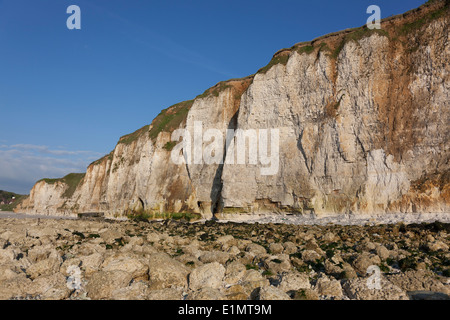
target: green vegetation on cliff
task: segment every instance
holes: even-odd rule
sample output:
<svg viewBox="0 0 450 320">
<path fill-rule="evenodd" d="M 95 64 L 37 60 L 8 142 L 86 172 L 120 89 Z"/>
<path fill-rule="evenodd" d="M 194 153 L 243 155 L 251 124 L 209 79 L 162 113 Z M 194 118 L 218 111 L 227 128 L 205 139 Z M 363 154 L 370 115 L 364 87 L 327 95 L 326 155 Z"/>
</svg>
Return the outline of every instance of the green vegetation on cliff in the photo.
<svg viewBox="0 0 450 320">
<path fill-rule="evenodd" d="M 269 63 L 264 67 L 258 70 L 258 73 L 263 74 L 267 73 L 272 67 L 279 64 L 286 65 L 292 52 L 296 51 L 300 54 L 304 53 L 309 54 L 315 52 L 316 49 L 329 51 L 329 57 L 336 59 L 346 43 L 350 41 L 359 41 L 374 34 L 389 37 L 391 29 L 391 35 L 394 41 L 398 41 L 398 36 L 404 36 L 420 29 L 425 25 L 434 20 L 449 14 L 450 0 L 446 0 L 443 7 L 431 10 L 420 17 L 410 22 L 406 22 L 402 23 L 394 29 L 390 26 L 380 29 L 368 29 L 367 25 L 334 33 L 333 36 L 340 36 L 340 41 L 330 47 L 324 42 L 329 35 L 324 37 L 320 37 L 310 42 L 304 42 L 297 44 L 290 48 L 280 50 L 274 55 Z M 433 4 L 439 2 L 438 0 L 431 0 L 422 6 L 424 9 Z M 382 22 L 390 19 L 386 17 Z M 418 9 L 409 11 L 415 12 Z M 315 43 L 321 43 L 318 45 Z"/>
<path fill-rule="evenodd" d="M 201 215 L 197 213 L 183 212 L 171 212 L 157 213 L 139 212 L 134 212 L 127 215 L 128 219 L 135 221 L 140 221 L 163 220 L 178 220 L 195 221 L 201 219 Z"/>
<path fill-rule="evenodd" d="M 128 145 L 137 140 L 143 133 L 148 132 L 149 126 L 150 125 L 147 125 L 139 129 L 134 132 L 127 135 L 123 136 L 119 139 L 119 143 L 123 144 Z"/>
<path fill-rule="evenodd" d="M 188 101 L 180 102 L 166 109 L 162 110 L 158 116 L 154 119 L 150 127 L 149 136 L 152 140 L 156 140 L 156 139 L 160 132 L 172 132 L 179 127 L 182 122 L 186 119 L 188 112 L 192 106 L 195 100 L 190 100 Z"/>
<path fill-rule="evenodd" d="M 187 101 L 181 102 L 161 111 L 156 118 L 152 121 L 151 125 L 147 125 L 130 134 L 121 137 L 118 143 L 128 145 L 135 141 L 144 134 L 148 133 L 150 138 L 155 141 L 158 136 L 160 132 L 172 132 L 179 127 L 182 122 L 186 119 L 189 109 L 192 107 L 194 100 Z"/>
<path fill-rule="evenodd" d="M 21 201 L 27 197 L 26 195 L 22 195 L 11 192 L 0 190 L 0 211 L 13 211 L 13 210 Z"/>
<path fill-rule="evenodd" d="M 49 179 L 47 178 L 39 180 L 38 182 L 44 181 L 48 184 L 54 184 L 58 182 L 61 182 L 67 185 L 68 185 L 68 187 L 62 196 L 65 198 L 71 198 L 74 193 L 76 189 L 85 175 L 85 173 L 71 173 L 62 178 L 54 179 Z"/>
</svg>

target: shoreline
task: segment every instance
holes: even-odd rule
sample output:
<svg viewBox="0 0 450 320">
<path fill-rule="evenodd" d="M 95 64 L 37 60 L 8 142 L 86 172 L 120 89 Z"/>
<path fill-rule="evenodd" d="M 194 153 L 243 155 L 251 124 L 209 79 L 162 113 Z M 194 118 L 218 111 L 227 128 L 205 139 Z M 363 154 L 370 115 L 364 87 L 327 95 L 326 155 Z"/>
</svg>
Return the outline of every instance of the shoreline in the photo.
<svg viewBox="0 0 450 320">
<path fill-rule="evenodd" d="M 318 216 L 312 215 L 305 215 L 301 216 L 297 215 L 262 215 L 258 216 L 252 215 L 236 215 L 227 219 L 219 220 L 219 222 L 235 222 L 256 223 L 266 224 L 269 223 L 277 223 L 299 225 L 317 225 L 322 226 L 331 224 L 332 225 L 338 225 L 347 226 L 356 225 L 360 226 L 369 225 L 390 225 L 400 223 L 408 224 L 441 222 L 442 223 L 450 223 L 450 213 L 442 212 L 437 213 L 392 213 L 368 215 L 366 214 L 331 214 Z"/>
<path fill-rule="evenodd" d="M 442 212 L 436 213 L 394 213 L 367 215 L 368 214 L 330 214 L 317 216 L 315 215 L 291 215 L 267 214 L 259 215 L 253 214 L 242 215 L 244 214 L 230 215 L 226 219 L 222 218 L 215 221 L 219 223 L 226 223 L 230 222 L 239 223 L 253 224 L 257 223 L 262 224 L 267 224 L 272 223 L 277 224 L 300 225 L 316 225 L 320 226 L 329 225 L 336 225 L 349 226 L 356 225 L 360 226 L 369 225 L 389 225 L 401 223 L 406 224 L 435 223 L 433 222 L 450 223 L 450 213 Z M 65 220 L 82 220 L 75 216 L 32 215 L 21 213 L 17 213 L 6 211 L 0 211 L 0 219 L 42 219 Z M 105 217 L 104 221 L 116 221 L 120 222 L 129 220 L 125 218 L 111 218 Z M 201 219 L 190 223 L 206 223 L 207 219 Z M 163 219 L 158 219 L 153 221 L 163 221 Z"/>
<path fill-rule="evenodd" d="M 21 213 L 16 213 L 9 211 L 0 211 L 0 219 L 43 219 L 64 220 L 78 220 L 78 218 L 74 216 L 61 216 L 41 215 L 33 215 Z"/>
</svg>

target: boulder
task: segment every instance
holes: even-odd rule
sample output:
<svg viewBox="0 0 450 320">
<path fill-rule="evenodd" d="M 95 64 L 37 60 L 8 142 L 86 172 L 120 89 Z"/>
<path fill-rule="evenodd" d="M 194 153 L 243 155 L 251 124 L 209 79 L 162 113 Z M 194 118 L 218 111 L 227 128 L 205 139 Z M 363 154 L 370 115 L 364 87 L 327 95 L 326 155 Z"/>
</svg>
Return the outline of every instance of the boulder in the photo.
<svg viewBox="0 0 450 320">
<path fill-rule="evenodd" d="M 246 272 L 246 267 L 241 263 L 237 261 L 233 261 L 226 266 L 225 275 L 223 282 L 228 285 L 231 285 L 236 284 L 240 282 L 244 276 Z"/>
<path fill-rule="evenodd" d="M 148 275 L 149 267 L 140 260 L 136 258 L 129 256 L 125 254 L 116 254 L 116 255 L 106 258 L 101 267 L 102 271 L 123 271 L 131 274 L 133 280 L 148 280 Z"/>
<path fill-rule="evenodd" d="M 132 280 L 132 276 L 130 273 L 122 271 L 100 271 L 94 273 L 90 278 L 86 286 L 86 289 L 88 297 L 95 300 L 106 299 L 114 299 L 114 292 L 119 289 L 128 287 Z"/>
<path fill-rule="evenodd" d="M 403 273 L 391 275 L 386 276 L 387 279 L 395 285 L 406 291 L 427 291 L 438 292 L 450 295 L 450 287 L 442 283 L 443 280 L 439 280 L 439 279 L 436 275 L 429 271 L 423 270 L 410 270 Z"/>
<path fill-rule="evenodd" d="M 80 257 L 81 263 L 81 269 L 84 270 L 84 274 L 87 278 L 91 276 L 94 273 L 100 270 L 100 267 L 104 260 L 104 256 L 99 253 L 93 253 L 93 254 L 86 256 L 84 256 Z"/>
<path fill-rule="evenodd" d="M 328 296 L 340 299 L 343 297 L 343 293 L 341 285 L 339 281 L 334 279 L 331 279 L 325 276 L 323 276 L 318 279 L 316 283 L 315 288 L 319 294 L 319 295 Z"/>
<path fill-rule="evenodd" d="M 202 253 L 199 257 L 199 259 L 202 263 L 206 263 L 217 262 L 224 265 L 229 260 L 230 256 L 230 254 L 226 252 L 216 251 L 207 251 Z"/>
<path fill-rule="evenodd" d="M 40 261 L 33 264 L 28 268 L 27 268 L 26 272 L 29 276 L 31 279 L 35 279 L 41 276 L 46 276 L 54 274 L 58 272 L 59 272 L 60 266 L 62 262 L 62 260 L 59 256 L 57 257 L 53 257 L 43 260 Z"/>
<path fill-rule="evenodd" d="M 284 292 L 278 288 L 277 288 L 273 286 L 263 286 L 254 291 L 251 296 L 252 300 L 291 300 L 291 298 Z"/>
<path fill-rule="evenodd" d="M 284 273 L 280 276 L 281 280 L 278 286 L 278 288 L 282 290 L 284 292 L 293 291 L 297 291 L 303 289 L 310 289 L 311 287 L 309 277 L 308 275 L 304 273 L 294 272 L 287 272 L 289 273 Z"/>
<path fill-rule="evenodd" d="M 187 287 L 187 277 L 191 270 L 182 263 L 172 258 L 168 255 L 164 253 L 156 253 L 149 256 L 148 262 L 150 281 L 150 286 L 152 290 L 159 289 L 174 287 Z"/>
<path fill-rule="evenodd" d="M 38 296 L 42 299 L 49 300 L 63 300 L 68 298 L 70 294 L 71 290 L 67 285 L 67 281 L 65 277 L 60 273 L 56 273 L 51 275 L 38 278 L 32 281 L 27 288 L 27 294 L 34 296 Z"/>
<path fill-rule="evenodd" d="M 202 288 L 209 288 L 218 289 L 222 286 L 223 282 L 222 282 L 225 275 L 225 267 L 217 262 L 213 262 L 201 266 L 193 270 L 189 276 L 189 288 L 194 291 L 198 290 Z"/>
</svg>

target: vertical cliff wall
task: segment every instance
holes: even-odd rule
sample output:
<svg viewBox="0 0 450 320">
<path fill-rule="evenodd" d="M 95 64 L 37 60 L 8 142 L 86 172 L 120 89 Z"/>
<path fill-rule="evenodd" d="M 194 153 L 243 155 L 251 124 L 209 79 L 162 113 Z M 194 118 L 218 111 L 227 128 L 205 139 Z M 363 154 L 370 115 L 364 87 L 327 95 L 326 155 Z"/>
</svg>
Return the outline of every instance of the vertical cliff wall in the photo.
<svg viewBox="0 0 450 320">
<path fill-rule="evenodd" d="M 152 124 L 121 138 L 113 152 L 89 166 L 85 175 L 78 179 L 43 180 L 36 183 L 28 198 L 15 210 L 20 212 L 64 215 L 96 211 L 104 212 L 108 216 L 121 217 L 133 212 L 197 212 L 208 218 L 215 212 L 219 217 L 234 213 L 349 213 L 426 212 L 450 212 L 450 84 L 449 7 L 447 1 L 435 1 L 407 13 L 383 20 L 381 30 L 369 30 L 364 27 L 338 32 L 277 52 L 269 64 L 250 77 L 222 82 L 191 101 L 181 103 L 162 111 Z M 178 166 L 170 159 L 176 143 L 171 141 L 171 133 L 177 128 L 185 128 L 194 136 L 196 123 L 201 122 L 204 131 L 211 127 L 218 130 L 226 137 L 228 129 L 254 130 L 279 129 L 279 153 L 277 171 L 269 176 L 261 174 L 262 163 L 220 164 L 192 163 Z M 231 157 L 233 144 L 229 145 L 222 141 L 223 156 Z M 211 142 L 205 141 L 202 147 L 207 148 Z"/>
</svg>

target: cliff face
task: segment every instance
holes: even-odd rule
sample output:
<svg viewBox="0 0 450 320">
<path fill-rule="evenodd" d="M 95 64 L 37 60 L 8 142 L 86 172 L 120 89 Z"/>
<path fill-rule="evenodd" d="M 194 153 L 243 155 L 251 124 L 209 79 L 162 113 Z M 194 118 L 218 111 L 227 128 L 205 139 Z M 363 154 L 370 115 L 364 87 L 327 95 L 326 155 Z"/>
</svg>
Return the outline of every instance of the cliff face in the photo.
<svg viewBox="0 0 450 320">
<path fill-rule="evenodd" d="M 233 213 L 337 213 L 450 212 L 450 68 L 449 7 L 446 1 L 436 1 L 408 13 L 383 20 L 381 30 L 368 30 L 364 27 L 335 33 L 279 51 L 268 65 L 253 76 L 220 83 L 193 100 L 181 103 L 164 110 L 150 125 L 120 139 L 113 152 L 89 166 L 84 177 L 74 185 L 63 179 L 59 181 L 39 181 L 33 188 L 29 197 L 15 211 L 36 214 L 68 215 L 81 212 L 103 211 L 106 216 L 119 217 L 134 212 L 160 213 L 165 212 L 197 212 L 208 218 L 214 213 L 220 217 Z M 228 129 L 254 130 L 279 129 L 279 156 L 275 174 L 263 175 L 260 170 L 267 164 L 214 164 L 198 163 L 176 164 L 170 159 L 175 143 L 171 141 L 171 133 L 178 128 L 186 128 L 194 138 L 196 125 L 201 120 L 204 132 L 209 128 L 218 129 L 225 138 Z M 227 158 L 234 154 L 233 144 L 227 145 L 224 138 L 220 146 Z M 206 141 L 202 147 L 207 147 L 212 142 Z"/>
</svg>

